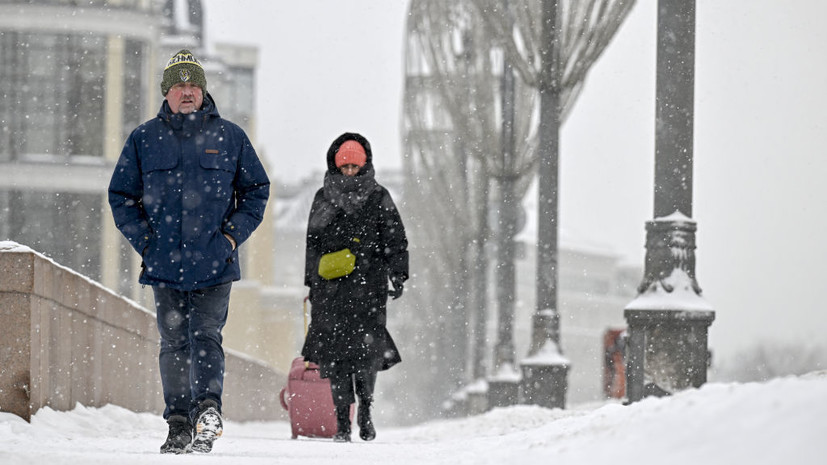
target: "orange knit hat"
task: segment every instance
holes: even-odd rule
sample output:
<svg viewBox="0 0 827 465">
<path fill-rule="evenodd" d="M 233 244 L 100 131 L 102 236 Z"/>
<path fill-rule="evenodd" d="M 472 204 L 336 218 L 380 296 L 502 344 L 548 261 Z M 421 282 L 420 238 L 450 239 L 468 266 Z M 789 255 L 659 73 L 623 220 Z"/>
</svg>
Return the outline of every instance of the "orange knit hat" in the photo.
<svg viewBox="0 0 827 465">
<path fill-rule="evenodd" d="M 365 165 L 367 158 L 365 150 L 362 145 L 354 140 L 346 140 L 339 148 L 335 156 L 335 164 L 338 169 L 343 165 L 354 164 L 361 168 Z"/>
</svg>

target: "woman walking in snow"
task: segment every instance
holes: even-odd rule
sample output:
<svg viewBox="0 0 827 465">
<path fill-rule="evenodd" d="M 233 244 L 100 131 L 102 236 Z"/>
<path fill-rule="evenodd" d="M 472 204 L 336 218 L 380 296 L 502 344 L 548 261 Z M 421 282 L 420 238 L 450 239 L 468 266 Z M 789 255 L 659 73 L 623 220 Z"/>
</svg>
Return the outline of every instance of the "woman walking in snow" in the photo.
<svg viewBox="0 0 827 465">
<path fill-rule="evenodd" d="M 310 212 L 306 242 L 305 285 L 310 286 L 311 321 L 302 351 L 305 360 L 316 363 L 320 366 L 321 376 L 330 379 L 333 399 L 336 408 L 338 431 L 333 440 L 341 442 L 351 441 L 350 405 L 359 400 L 357 419 L 361 439 L 369 441 L 375 438 L 375 430 L 370 412 L 377 373 L 399 363 L 401 359 L 393 340 L 386 328 L 386 305 L 388 296 L 399 299 L 408 276 L 407 240 L 403 223 L 389 192 L 375 180 L 371 149 L 367 140 L 358 133 L 345 133 L 334 140 L 327 153 L 327 170 L 322 188 L 317 191 Z"/>
</svg>

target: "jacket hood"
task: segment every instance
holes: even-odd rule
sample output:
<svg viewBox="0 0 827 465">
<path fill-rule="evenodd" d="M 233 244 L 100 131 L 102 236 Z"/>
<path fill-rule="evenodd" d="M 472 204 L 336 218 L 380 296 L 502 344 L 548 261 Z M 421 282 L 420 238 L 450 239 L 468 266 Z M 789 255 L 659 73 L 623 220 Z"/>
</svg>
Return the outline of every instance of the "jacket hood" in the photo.
<svg viewBox="0 0 827 465">
<path fill-rule="evenodd" d="M 366 158 L 365 168 L 369 166 L 372 168 L 372 151 L 369 143 L 365 137 L 357 133 L 349 133 L 349 132 L 341 135 L 333 141 L 327 153 L 327 162 L 328 172 L 333 173 L 339 173 L 339 171 L 335 165 L 335 155 L 342 144 L 349 140 L 354 140 L 365 148 Z"/>
</svg>

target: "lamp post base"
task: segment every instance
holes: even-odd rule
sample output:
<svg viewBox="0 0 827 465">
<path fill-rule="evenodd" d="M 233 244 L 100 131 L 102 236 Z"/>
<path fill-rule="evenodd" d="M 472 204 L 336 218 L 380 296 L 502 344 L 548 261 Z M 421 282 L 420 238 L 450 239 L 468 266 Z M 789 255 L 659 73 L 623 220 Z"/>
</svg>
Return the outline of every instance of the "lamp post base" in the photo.
<svg viewBox="0 0 827 465">
<path fill-rule="evenodd" d="M 549 408 L 565 408 L 567 389 L 567 376 L 570 365 L 570 361 L 561 354 L 557 343 L 547 338 L 541 348 L 531 356 L 523 360 L 521 364 L 522 376 L 521 392 L 524 403 Z"/>
<path fill-rule="evenodd" d="M 567 388 L 568 365 L 521 364 L 523 374 L 522 391 L 523 398 L 525 403 L 548 408 L 565 408 Z"/>
<path fill-rule="evenodd" d="M 709 357 L 707 345 L 708 328 L 714 319 L 714 311 L 652 310 L 627 309 L 623 312 L 628 324 L 627 358 L 626 365 L 626 396 L 629 402 L 635 402 L 649 396 L 663 396 L 688 388 L 701 386 L 706 382 Z"/>
<path fill-rule="evenodd" d="M 488 409 L 499 407 L 505 407 L 515 405 L 520 403 L 519 397 L 521 378 L 520 373 L 509 363 L 504 363 L 494 375 L 488 379 Z"/>
<path fill-rule="evenodd" d="M 707 334 L 715 315 L 712 307 L 701 295 L 701 290 L 695 277 L 695 235 L 697 227 L 693 220 L 676 211 L 674 214 L 647 222 L 646 267 L 643 281 L 638 288 L 639 295 L 626 306 L 624 313 L 628 327 L 628 337 L 626 345 L 626 396 L 631 403 L 651 395 L 663 396 L 690 387 L 698 387 L 706 382 L 708 361 Z"/>
</svg>

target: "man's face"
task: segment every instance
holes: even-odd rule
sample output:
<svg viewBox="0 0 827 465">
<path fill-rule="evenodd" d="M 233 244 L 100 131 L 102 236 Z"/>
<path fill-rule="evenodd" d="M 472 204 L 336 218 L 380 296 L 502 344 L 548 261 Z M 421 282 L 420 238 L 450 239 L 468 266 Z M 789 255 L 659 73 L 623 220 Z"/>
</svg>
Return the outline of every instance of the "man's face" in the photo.
<svg viewBox="0 0 827 465">
<path fill-rule="evenodd" d="M 166 98 L 172 112 L 175 113 L 189 114 L 194 112 L 200 108 L 203 102 L 203 90 L 198 86 L 191 83 L 178 83 L 171 87 L 167 93 Z"/>
</svg>

